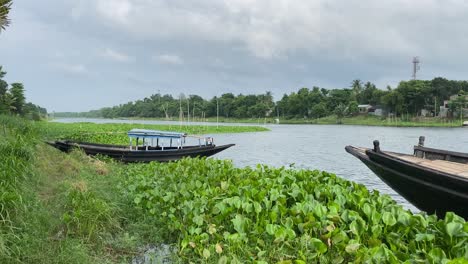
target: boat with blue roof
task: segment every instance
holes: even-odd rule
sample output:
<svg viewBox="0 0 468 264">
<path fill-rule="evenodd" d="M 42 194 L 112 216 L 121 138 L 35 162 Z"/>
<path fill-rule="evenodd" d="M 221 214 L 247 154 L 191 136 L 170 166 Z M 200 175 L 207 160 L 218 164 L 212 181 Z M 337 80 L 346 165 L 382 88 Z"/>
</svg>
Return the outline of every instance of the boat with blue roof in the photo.
<svg viewBox="0 0 468 264">
<path fill-rule="evenodd" d="M 101 144 L 85 142 L 79 142 L 68 140 L 59 140 L 46 142 L 50 145 L 64 152 L 68 152 L 75 148 L 81 149 L 88 155 L 104 155 L 123 162 L 146 162 L 157 161 L 162 162 L 175 161 L 187 157 L 205 157 L 212 156 L 236 144 L 215 145 L 213 137 L 206 137 L 190 136 L 185 133 L 140 129 L 133 129 L 127 132 L 129 139 L 129 145 L 117 145 Z M 187 139 L 198 142 L 198 144 L 190 145 L 186 145 Z"/>
</svg>

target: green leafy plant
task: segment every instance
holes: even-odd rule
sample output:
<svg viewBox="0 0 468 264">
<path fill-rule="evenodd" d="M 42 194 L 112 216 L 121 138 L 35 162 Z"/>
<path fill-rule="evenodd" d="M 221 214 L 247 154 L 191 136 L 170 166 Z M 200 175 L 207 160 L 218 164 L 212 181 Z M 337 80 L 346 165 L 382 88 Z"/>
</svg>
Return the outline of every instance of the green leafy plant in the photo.
<svg viewBox="0 0 468 264">
<path fill-rule="evenodd" d="M 263 127 L 251 126 L 185 126 L 181 127 L 178 125 L 159 125 L 137 124 L 106 124 L 84 123 L 66 123 L 44 122 L 39 124 L 43 133 L 47 138 L 52 140 L 61 139 L 65 139 L 86 142 L 90 142 L 108 144 L 116 144 L 125 145 L 129 144 L 129 140 L 127 134 L 128 131 L 134 128 L 152 129 L 156 130 L 175 131 L 182 131 L 192 135 L 197 134 L 220 133 L 232 133 L 268 131 L 268 129 Z"/>
<path fill-rule="evenodd" d="M 467 256 L 468 224 L 462 218 L 450 213 L 443 219 L 409 212 L 395 203 L 389 196 L 381 195 L 376 191 L 370 192 L 362 185 L 347 181 L 325 172 L 258 166 L 254 168 L 235 168 L 231 162 L 208 159 L 185 159 L 177 163 L 133 165 L 122 168 L 119 174 L 126 179 L 124 191 L 139 209 L 153 216 L 155 221 L 166 224 L 173 240 L 178 245 L 180 257 L 188 261 L 228 261 L 252 262 L 309 263 L 313 262 L 328 263 L 366 262 L 379 263 L 397 263 L 408 260 L 417 261 L 446 261 Z"/>
</svg>

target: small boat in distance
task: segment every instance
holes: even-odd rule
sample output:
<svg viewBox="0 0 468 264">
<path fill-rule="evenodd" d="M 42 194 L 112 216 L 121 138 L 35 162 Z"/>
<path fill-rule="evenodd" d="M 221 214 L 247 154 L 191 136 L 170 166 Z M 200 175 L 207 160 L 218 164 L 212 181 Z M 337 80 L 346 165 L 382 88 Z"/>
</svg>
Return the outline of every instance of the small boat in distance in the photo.
<svg viewBox="0 0 468 264">
<path fill-rule="evenodd" d="M 163 162 L 179 160 L 185 157 L 206 157 L 211 156 L 228 148 L 236 144 L 231 144 L 216 146 L 212 137 L 201 137 L 189 136 L 185 133 L 172 132 L 140 129 L 132 129 L 127 133 L 129 137 L 129 146 L 102 144 L 66 140 L 48 141 L 48 144 L 64 152 L 68 152 L 74 148 L 80 148 L 88 155 L 104 155 L 123 162 L 147 162 L 156 161 Z M 189 137 L 198 139 L 198 145 L 185 146 L 186 138 Z"/>
<path fill-rule="evenodd" d="M 468 154 L 438 149 L 424 147 L 424 137 L 420 137 L 418 146 L 414 146 L 414 154 L 412 155 L 386 151 L 381 151 L 379 141 L 375 140 L 373 149 L 350 146 L 346 146 L 346 151 L 358 158 L 378 176 L 383 181 L 407 200 L 421 210 L 430 214 L 435 213 L 440 217 L 444 217 L 446 212 L 452 211 L 468 220 Z"/>
</svg>

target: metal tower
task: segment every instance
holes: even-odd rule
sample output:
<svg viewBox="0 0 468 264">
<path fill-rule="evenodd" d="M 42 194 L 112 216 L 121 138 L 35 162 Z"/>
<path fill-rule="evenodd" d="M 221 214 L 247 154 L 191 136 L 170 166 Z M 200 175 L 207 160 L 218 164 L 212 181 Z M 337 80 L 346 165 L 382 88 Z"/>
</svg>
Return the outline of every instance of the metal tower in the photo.
<svg viewBox="0 0 468 264">
<path fill-rule="evenodd" d="M 416 80 L 416 75 L 417 71 L 421 70 L 420 69 L 420 65 L 419 67 L 420 61 L 418 56 L 414 57 L 413 58 L 413 62 L 412 60 L 413 66 L 413 72 L 412 76 L 413 80 Z"/>
</svg>

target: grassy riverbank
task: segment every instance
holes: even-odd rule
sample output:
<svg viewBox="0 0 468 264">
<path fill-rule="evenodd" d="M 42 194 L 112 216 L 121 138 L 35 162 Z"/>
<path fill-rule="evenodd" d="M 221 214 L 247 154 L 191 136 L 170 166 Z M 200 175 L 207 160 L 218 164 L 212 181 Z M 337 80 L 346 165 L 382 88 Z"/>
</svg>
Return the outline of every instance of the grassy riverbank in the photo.
<svg viewBox="0 0 468 264">
<path fill-rule="evenodd" d="M 463 258 L 468 258 L 468 225 L 465 220 L 450 213 L 443 219 L 405 211 L 388 196 L 368 191 L 364 186 L 341 179 L 330 173 L 306 170 L 296 170 L 259 166 L 255 168 L 235 168 L 231 162 L 212 159 L 187 159 L 176 163 L 123 165 L 109 160 L 91 158 L 78 151 L 67 155 L 42 143 L 43 137 L 65 133 L 61 126 L 49 126 L 0 115 L 0 216 L 0 263 L 127 263 L 135 256 L 141 255 L 148 245 L 171 245 L 166 255 L 176 263 L 340 263 L 354 262 L 395 263 L 406 260 L 411 262 L 442 263 L 458 258 L 458 263 L 463 263 Z"/>
<path fill-rule="evenodd" d="M 369 115 L 361 115 L 350 117 L 345 117 L 340 120 L 334 115 L 316 119 L 304 118 L 279 118 L 279 124 L 320 124 L 335 125 L 339 124 L 348 125 L 384 126 L 401 127 L 461 127 L 462 123 L 460 119 L 429 118 L 420 118 L 422 117 L 414 118 L 411 117 L 407 118 L 385 118 Z M 216 118 L 208 118 L 201 120 L 196 119 L 192 121 L 203 122 L 235 123 L 246 123 L 262 125 L 267 124 L 276 124 L 276 118 L 252 118 L 248 119 L 228 118 L 220 117 L 218 122 Z M 167 119 L 141 118 L 141 120 L 156 120 L 163 121 Z M 129 118 L 132 120 L 138 120 L 139 118 Z M 179 121 L 175 119 L 171 119 L 168 121 Z"/>
<path fill-rule="evenodd" d="M 383 119 L 379 117 L 367 115 L 358 115 L 360 116 L 349 117 L 345 117 L 340 120 L 338 120 L 336 116 L 331 116 L 310 121 L 313 124 L 335 124 L 340 123 L 346 125 L 355 125 L 378 126 L 407 127 L 461 127 L 463 123 L 459 120 L 455 120 L 435 118 L 385 118 Z"/>
</svg>

